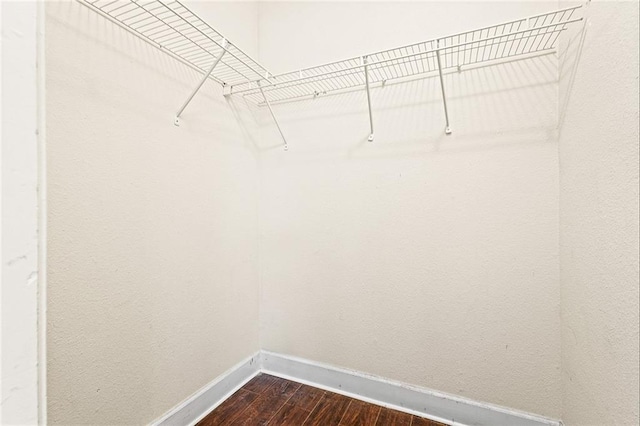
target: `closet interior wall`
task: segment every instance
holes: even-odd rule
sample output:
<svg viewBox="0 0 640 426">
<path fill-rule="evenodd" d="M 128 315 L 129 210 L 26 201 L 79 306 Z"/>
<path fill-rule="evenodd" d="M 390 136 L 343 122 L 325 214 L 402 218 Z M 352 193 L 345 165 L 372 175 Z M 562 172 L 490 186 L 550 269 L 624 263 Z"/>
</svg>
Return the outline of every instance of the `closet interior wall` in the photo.
<svg viewBox="0 0 640 426">
<path fill-rule="evenodd" d="M 147 424 L 259 349 L 258 330 L 257 172 L 255 144 L 256 129 L 250 112 L 241 106 L 229 107 L 218 84 L 206 84 L 190 105 L 188 118 L 178 128 L 173 125 L 175 110 L 199 79 L 199 74 L 76 2 L 46 2 L 46 26 L 48 173 L 48 412 L 50 424 Z M 257 48 L 256 3 L 245 2 L 195 4 L 207 20 L 221 23 L 224 31 L 255 56 Z"/>
<path fill-rule="evenodd" d="M 220 85 L 207 81 L 181 118 L 180 127 L 173 126 L 173 116 L 201 75 L 76 2 L 53 2 L 46 5 L 48 221 L 48 407 L 50 424 L 135 424 L 151 422 L 260 348 L 560 419 L 570 426 L 600 419 L 606 424 L 638 421 L 638 191 L 638 2 L 615 6 L 596 1 L 589 8 L 588 47 L 577 65 L 579 32 L 570 33 L 559 53 L 445 72 L 444 80 L 453 134 L 446 136 L 439 76 L 371 88 L 376 141 L 369 143 L 369 116 L 365 89 L 272 105 L 289 145 L 287 153 L 269 111 L 238 96 L 224 97 Z M 368 2 L 184 2 L 195 12 L 275 74 L 572 6 L 561 2 Z M 635 52 L 635 64 L 622 60 Z M 620 43 L 621 33 L 636 35 Z"/>
<path fill-rule="evenodd" d="M 554 54 L 444 75 L 453 134 L 445 136 L 441 91 L 438 76 L 371 90 L 376 139 L 368 143 L 369 125 L 365 90 L 275 105 L 274 109 L 290 145 L 285 153 L 277 131 L 264 112 L 260 176 L 261 264 L 261 348 L 379 375 L 388 378 L 557 418 L 560 414 L 560 304 L 558 238 L 557 58 Z M 356 2 L 260 2 L 260 59 L 274 74 L 558 9 L 558 2 L 371 2 L 365 7 Z"/>
<path fill-rule="evenodd" d="M 560 123 L 559 128 L 560 184 L 560 260 L 562 299 L 562 324 L 563 420 L 566 425 L 601 424 L 639 424 L 639 392 L 639 250 L 638 205 L 639 165 L 638 161 L 639 125 L 639 9 L 638 2 L 613 2 L 595 1 L 588 7 L 589 21 L 583 45 L 580 41 L 581 34 L 570 31 L 564 39 L 560 57 Z"/>
</svg>

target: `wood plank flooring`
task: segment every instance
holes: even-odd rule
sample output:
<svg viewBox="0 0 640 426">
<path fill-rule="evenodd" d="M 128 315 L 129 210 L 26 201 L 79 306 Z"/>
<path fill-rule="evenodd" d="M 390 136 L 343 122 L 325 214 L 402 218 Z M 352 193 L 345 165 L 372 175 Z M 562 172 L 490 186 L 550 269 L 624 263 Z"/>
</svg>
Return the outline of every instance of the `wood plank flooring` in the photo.
<svg viewBox="0 0 640 426">
<path fill-rule="evenodd" d="M 238 425 L 249 426 L 265 425 L 282 426 L 333 426 L 445 426 L 438 422 L 382 407 L 313 387 L 264 374 L 259 374 L 199 422 L 198 426 Z"/>
</svg>

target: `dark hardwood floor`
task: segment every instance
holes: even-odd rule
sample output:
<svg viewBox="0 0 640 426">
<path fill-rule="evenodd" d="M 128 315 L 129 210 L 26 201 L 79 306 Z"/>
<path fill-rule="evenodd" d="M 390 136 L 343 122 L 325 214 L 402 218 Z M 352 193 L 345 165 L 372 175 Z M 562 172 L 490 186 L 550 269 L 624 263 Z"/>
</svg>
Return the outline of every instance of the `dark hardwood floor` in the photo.
<svg viewBox="0 0 640 426">
<path fill-rule="evenodd" d="M 197 426 L 238 425 L 254 426 L 259 425 L 278 425 L 298 426 L 302 425 L 327 426 L 351 426 L 355 425 L 370 426 L 444 426 L 443 424 L 427 419 L 396 411 L 320 389 L 265 374 L 261 374 L 254 378 L 199 422 Z"/>
</svg>

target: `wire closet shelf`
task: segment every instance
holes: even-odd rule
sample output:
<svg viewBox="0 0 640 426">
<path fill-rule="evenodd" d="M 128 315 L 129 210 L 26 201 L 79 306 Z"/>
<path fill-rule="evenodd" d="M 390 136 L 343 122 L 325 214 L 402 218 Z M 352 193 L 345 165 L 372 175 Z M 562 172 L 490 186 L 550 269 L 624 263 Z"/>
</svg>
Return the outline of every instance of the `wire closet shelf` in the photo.
<svg viewBox="0 0 640 426">
<path fill-rule="evenodd" d="M 446 125 L 444 133 L 451 134 L 443 74 L 444 71 L 482 63 L 498 63 L 518 57 L 528 57 L 555 52 L 561 32 L 584 19 L 580 14 L 583 4 L 512 21 L 326 64 L 277 75 L 272 74 L 177 0 L 77 0 L 103 16 L 203 74 L 202 78 L 175 115 L 174 124 L 179 125 L 179 117 L 206 81 L 210 78 L 222 85 L 224 96 L 241 96 L 259 106 L 267 106 L 287 149 L 287 141 L 271 106 L 271 102 L 284 102 L 362 87 L 366 88 L 370 128 L 369 140 L 373 141 L 374 131 L 370 87 L 377 84 L 384 85 L 387 81 L 426 77 L 435 72 L 439 74 Z"/>
<path fill-rule="evenodd" d="M 145 0 L 78 0 L 82 3 L 146 41 L 204 74 L 208 73 L 215 63 L 215 69 L 207 76 L 224 86 L 235 85 L 263 78 L 268 75 L 267 70 L 195 14 L 179 1 Z"/>
<path fill-rule="evenodd" d="M 519 56 L 545 53 L 555 51 L 560 34 L 571 24 L 582 21 L 577 12 L 584 6 L 580 5 L 543 14 L 391 49 L 304 69 L 263 78 L 259 81 L 247 82 L 229 87 L 228 94 L 241 95 L 258 105 L 264 105 L 265 101 L 258 85 L 267 86 L 262 89 L 272 103 L 319 95 L 366 85 L 380 84 L 393 80 L 453 69 L 460 69 L 464 66 L 513 58 Z M 440 67 L 438 61 L 440 55 Z"/>
</svg>

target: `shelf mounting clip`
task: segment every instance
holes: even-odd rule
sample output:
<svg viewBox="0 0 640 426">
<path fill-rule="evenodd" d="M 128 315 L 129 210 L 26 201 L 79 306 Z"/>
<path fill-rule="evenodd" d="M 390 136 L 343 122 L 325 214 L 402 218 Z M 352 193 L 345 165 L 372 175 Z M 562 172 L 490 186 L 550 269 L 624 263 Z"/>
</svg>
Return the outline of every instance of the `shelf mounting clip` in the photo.
<svg viewBox="0 0 640 426">
<path fill-rule="evenodd" d="M 369 118 L 370 128 L 370 134 L 368 137 L 368 141 L 371 142 L 374 140 L 374 132 L 373 121 L 371 100 L 370 89 L 369 77 L 368 68 L 368 56 L 362 56 L 362 63 L 364 67 L 365 82 L 367 98 Z"/>
<path fill-rule="evenodd" d="M 203 76 L 198 84 L 187 99 L 180 108 L 176 114 L 174 118 L 174 125 L 179 126 L 179 119 L 181 115 L 186 108 L 204 84 L 218 64 L 226 52 L 227 51 L 228 41 L 224 38 L 221 46 L 222 50 L 209 69 Z"/>
<path fill-rule="evenodd" d="M 440 81 L 442 94 L 444 109 L 446 123 L 445 132 L 448 135 L 452 133 L 450 125 L 448 113 L 447 102 L 443 77 L 443 72 L 441 64 L 440 49 L 440 40 L 437 40 L 436 56 Z"/>
</svg>

